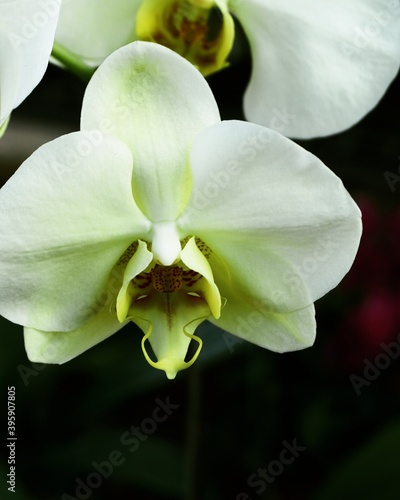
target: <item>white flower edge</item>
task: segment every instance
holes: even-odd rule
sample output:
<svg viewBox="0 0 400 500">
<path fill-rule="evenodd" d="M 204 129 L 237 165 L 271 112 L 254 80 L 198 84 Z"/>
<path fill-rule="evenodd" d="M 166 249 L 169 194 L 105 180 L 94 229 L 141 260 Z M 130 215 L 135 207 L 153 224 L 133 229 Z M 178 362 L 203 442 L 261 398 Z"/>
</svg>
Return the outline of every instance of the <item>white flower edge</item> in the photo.
<svg viewBox="0 0 400 500">
<path fill-rule="evenodd" d="M 112 7 L 109 0 L 69 0 L 63 2 L 55 36 L 55 41 L 76 56 L 84 61 L 88 66 L 97 67 L 109 55 L 117 49 L 135 40 L 135 19 L 142 0 L 112 0 Z"/>
<path fill-rule="evenodd" d="M 356 123 L 375 107 L 398 72 L 400 64 L 400 0 L 355 0 L 350 3 L 345 0 L 304 0 L 300 3 L 289 0 L 248 0 L 244 2 L 232 2 L 232 7 L 243 27 L 250 43 L 253 64 L 251 79 L 244 98 L 245 115 L 249 120 L 277 130 L 286 136 L 305 139 L 310 137 L 325 136 L 345 130 Z"/>
<path fill-rule="evenodd" d="M 54 0 L 50 3 L 39 0 L 17 0 L 12 2 L 1 0 L 0 6 L 0 126 L 2 126 L 13 110 L 28 96 L 41 80 L 46 70 L 53 43 L 60 6 L 60 0 Z"/>
</svg>

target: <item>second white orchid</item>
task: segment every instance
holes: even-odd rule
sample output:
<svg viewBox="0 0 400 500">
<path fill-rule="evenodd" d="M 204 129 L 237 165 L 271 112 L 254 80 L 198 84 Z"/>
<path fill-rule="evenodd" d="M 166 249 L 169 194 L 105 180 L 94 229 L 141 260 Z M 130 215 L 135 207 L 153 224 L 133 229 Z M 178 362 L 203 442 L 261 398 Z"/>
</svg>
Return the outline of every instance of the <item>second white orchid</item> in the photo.
<svg viewBox="0 0 400 500">
<path fill-rule="evenodd" d="M 252 61 L 252 75 L 243 100 L 247 119 L 276 130 L 289 137 L 306 138 L 332 134 L 352 126 L 376 105 L 397 73 L 400 65 L 400 0 L 352 0 L 351 5 L 345 0 L 301 0 L 153 0 L 64 0 L 60 11 L 60 0 L 0 0 L 0 135 L 8 116 L 37 85 L 44 73 L 54 41 L 53 53 L 62 63 L 86 77 L 113 51 L 134 40 L 146 40 L 160 43 L 180 53 L 207 75 L 225 67 L 235 38 L 234 17 L 241 23 L 250 44 Z"/>
<path fill-rule="evenodd" d="M 31 156 L 0 191 L 0 314 L 25 327 L 25 343 L 29 358 L 35 362 L 64 363 L 121 329 L 128 321 L 133 321 L 143 330 L 142 349 L 151 366 L 164 370 L 169 378 L 192 363 L 199 354 L 202 340 L 193 332 L 206 318 L 225 330 L 278 353 L 311 346 L 316 332 L 313 302 L 337 285 L 349 269 L 357 252 L 361 231 L 360 212 L 338 178 L 318 159 L 278 133 L 247 122 L 231 121 L 221 122 L 215 100 L 205 80 L 190 63 L 165 47 L 147 42 L 135 42 L 113 53 L 101 66 L 88 85 L 83 104 L 81 130 L 44 145 Z M 191 340 L 199 345 L 192 360 L 184 360 Z M 243 322 L 254 326 L 243 330 Z"/>
<path fill-rule="evenodd" d="M 250 45 L 252 62 L 252 74 L 244 99 L 244 111 L 247 119 L 276 130 L 289 137 L 306 138 L 333 134 L 354 125 L 376 105 L 399 70 L 400 62 L 400 0 L 235 0 L 114 0 L 111 8 L 109 0 L 69 0 L 62 6 L 56 37 L 57 43 L 89 65 L 97 65 L 114 50 L 134 40 L 145 40 L 160 43 L 179 53 L 199 68 L 205 76 L 225 67 L 235 38 L 234 17 L 241 23 Z"/>
</svg>

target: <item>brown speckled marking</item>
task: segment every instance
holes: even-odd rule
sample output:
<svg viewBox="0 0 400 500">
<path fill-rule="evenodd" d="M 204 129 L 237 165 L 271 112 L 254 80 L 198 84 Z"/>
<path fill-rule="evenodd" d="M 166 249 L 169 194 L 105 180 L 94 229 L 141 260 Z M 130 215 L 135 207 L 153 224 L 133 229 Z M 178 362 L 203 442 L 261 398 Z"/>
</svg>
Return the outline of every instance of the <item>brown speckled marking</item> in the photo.
<svg viewBox="0 0 400 500">
<path fill-rule="evenodd" d="M 183 270 L 180 266 L 164 266 L 156 265 L 150 272 L 154 289 L 159 292 L 166 293 L 173 292 L 179 290 L 182 286 L 183 282 L 182 278 Z"/>
<path fill-rule="evenodd" d="M 139 242 L 135 241 L 128 247 L 118 261 L 117 265 L 127 265 L 130 260 L 135 253 L 138 247 L 138 243 Z"/>
</svg>

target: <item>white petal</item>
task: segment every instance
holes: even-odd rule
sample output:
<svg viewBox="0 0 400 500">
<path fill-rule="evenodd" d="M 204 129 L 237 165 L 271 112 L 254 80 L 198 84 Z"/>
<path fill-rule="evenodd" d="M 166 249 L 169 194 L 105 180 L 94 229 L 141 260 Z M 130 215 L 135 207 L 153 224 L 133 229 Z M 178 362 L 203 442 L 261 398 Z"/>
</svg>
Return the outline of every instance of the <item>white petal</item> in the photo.
<svg viewBox="0 0 400 500">
<path fill-rule="evenodd" d="M 298 350 L 310 347 L 314 343 L 316 332 L 315 312 L 313 304 L 301 309 L 290 312 L 281 312 L 270 308 L 268 304 L 257 298 L 252 298 L 244 294 L 239 290 L 233 290 L 222 284 L 221 289 L 222 294 L 229 294 L 229 298 L 226 303 L 219 320 L 209 317 L 210 322 L 238 337 L 262 347 L 280 353 Z"/>
<path fill-rule="evenodd" d="M 135 39 L 135 31 L 136 13 L 143 0 L 69 0 L 63 2 L 56 34 L 56 41 L 68 50 L 84 60 L 88 65 L 97 66 L 112 52 Z"/>
<path fill-rule="evenodd" d="M 39 148 L 20 168 L 17 172 L 0 191 L 0 210 L 2 214 L 0 221 L 0 313 L 11 321 L 40 330 L 53 331 L 69 331 L 79 327 L 101 307 L 107 287 L 107 281 L 111 270 L 130 243 L 146 235 L 151 226 L 135 205 L 131 191 L 132 157 L 127 147 L 116 139 L 104 137 L 98 130 L 64 136 Z"/>
<path fill-rule="evenodd" d="M 31 92 L 41 80 L 46 70 L 53 43 L 60 5 L 60 0 L 55 0 L 48 2 L 37 0 L 25 0 L 7 1 L 1 0 L 0 5 L 0 126 L 14 108 L 18 106 Z"/>
<path fill-rule="evenodd" d="M 296 252 L 291 248 L 285 253 L 289 256 L 280 253 L 280 248 L 264 233 L 257 239 L 254 233 L 245 233 L 238 228 L 236 236 L 233 232 L 207 233 L 204 237 L 208 245 L 212 248 L 213 252 L 210 258 L 210 265 L 213 271 L 215 282 L 224 301 L 228 303 L 232 300 L 232 295 L 238 294 L 242 297 L 250 297 L 252 302 L 261 301 L 270 312 L 286 313 L 306 307 L 313 302 L 314 298 L 312 290 L 295 263 L 297 255 L 290 255 Z M 224 307 L 221 312 L 221 316 L 226 315 Z"/>
<path fill-rule="evenodd" d="M 126 323 L 120 324 L 115 315 L 111 315 L 109 309 L 108 305 L 81 327 L 71 332 L 47 332 L 25 327 L 24 334 L 25 348 L 30 361 L 38 363 L 53 363 L 62 364 L 72 359 L 115 333 L 123 327 Z"/>
<path fill-rule="evenodd" d="M 191 176 L 188 161 L 191 144 L 198 133 L 207 126 L 219 121 L 219 113 L 215 100 L 207 83 L 198 71 L 183 58 L 166 48 L 156 44 L 145 42 L 134 42 L 112 54 L 95 73 L 87 88 L 82 111 L 82 129 L 95 128 L 109 132 L 121 138 L 131 149 L 134 159 L 133 189 L 135 200 L 146 216 L 154 222 L 174 221 L 182 211 L 190 196 Z"/>
<path fill-rule="evenodd" d="M 396 0 L 311 0 L 248 0 L 237 4 L 234 11 L 242 24 L 250 42 L 253 62 L 253 72 L 245 97 L 245 112 L 248 119 L 279 131 L 288 136 L 302 138 L 327 135 L 346 129 L 357 122 L 376 105 L 397 73 L 400 65 L 400 2 Z"/>
<path fill-rule="evenodd" d="M 361 231 L 360 211 L 343 186 L 342 182 L 320 160 L 280 134 L 251 123 L 231 121 L 218 124 L 209 128 L 199 135 L 191 154 L 191 163 L 193 171 L 193 194 L 186 211 L 178 222 L 182 234 L 194 234 L 202 239 L 233 275 L 233 281 L 242 283 L 245 291 L 275 302 L 269 294 L 290 291 L 282 310 L 298 309 L 319 298 L 336 285 L 348 271 L 354 259 L 359 243 Z"/>
</svg>

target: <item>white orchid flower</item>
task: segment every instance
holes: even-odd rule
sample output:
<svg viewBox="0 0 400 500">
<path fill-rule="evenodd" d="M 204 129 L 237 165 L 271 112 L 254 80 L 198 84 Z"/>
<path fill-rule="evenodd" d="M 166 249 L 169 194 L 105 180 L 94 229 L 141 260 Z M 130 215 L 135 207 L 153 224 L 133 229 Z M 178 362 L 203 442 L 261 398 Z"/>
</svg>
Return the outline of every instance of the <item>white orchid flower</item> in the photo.
<svg viewBox="0 0 400 500">
<path fill-rule="evenodd" d="M 205 80 L 189 62 L 163 46 L 146 42 L 135 42 L 114 52 L 98 69 L 87 87 L 82 109 L 81 130 L 43 145 L 26 161 L 0 191 L 0 313 L 11 321 L 25 326 L 25 344 L 30 361 L 62 364 L 118 331 L 131 320 L 143 330 L 143 353 L 151 365 L 165 371 L 169 379 L 196 360 L 202 341 L 193 332 L 206 318 L 225 330 L 273 351 L 284 352 L 311 346 L 315 336 L 314 302 L 338 283 L 350 268 L 358 246 L 361 232 L 360 211 L 339 180 L 321 161 L 282 135 L 258 125 L 236 121 L 220 121 L 217 105 Z M 192 360 L 184 361 L 192 339 L 199 346 Z"/>
<path fill-rule="evenodd" d="M 55 32 L 62 0 L 0 0 L 0 137 L 4 131 L 10 114 L 31 92 L 41 80 L 47 67 L 54 40 Z"/>
<path fill-rule="evenodd" d="M 70 64 L 69 52 L 89 65 L 96 66 L 108 55 L 119 47 L 134 40 L 146 40 L 160 43 L 176 51 L 197 66 L 205 76 L 225 67 L 235 36 L 233 16 L 240 22 L 250 43 L 252 59 L 252 74 L 244 99 L 245 114 L 247 119 L 276 130 L 290 137 L 305 138 L 333 134 L 354 125 L 376 105 L 397 73 L 400 65 L 400 0 L 234 0 L 114 0 L 111 5 L 110 0 L 67 0 L 62 8 L 56 36 L 56 53 Z"/>
</svg>

